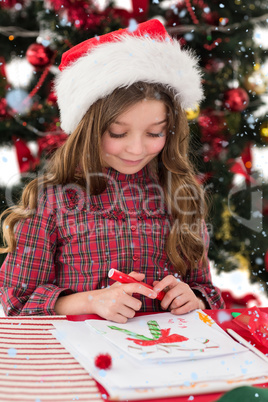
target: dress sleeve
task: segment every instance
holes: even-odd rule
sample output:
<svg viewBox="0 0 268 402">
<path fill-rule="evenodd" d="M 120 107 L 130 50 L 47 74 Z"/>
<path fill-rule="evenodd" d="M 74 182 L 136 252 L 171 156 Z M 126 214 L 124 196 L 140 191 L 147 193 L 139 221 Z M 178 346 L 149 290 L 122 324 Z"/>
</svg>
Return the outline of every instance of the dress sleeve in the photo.
<svg viewBox="0 0 268 402">
<path fill-rule="evenodd" d="M 54 213 L 49 202 L 44 194 L 39 200 L 37 210 L 32 218 L 20 221 L 16 227 L 15 234 L 17 246 L 15 251 L 8 254 L 0 269 L 0 300 L 6 315 L 55 315 L 54 307 L 57 299 L 62 292 L 66 294 L 72 293 L 71 289 L 61 288 L 56 285 L 56 268 L 54 262 L 54 257 L 57 246 L 57 232 L 56 221 Z"/>
<path fill-rule="evenodd" d="M 204 222 L 203 229 L 203 234 L 205 245 L 206 250 L 207 264 L 199 262 L 197 269 L 188 269 L 185 276 L 184 280 L 191 288 L 195 292 L 197 296 L 200 295 L 205 299 L 207 306 L 211 309 L 218 309 L 225 308 L 225 304 L 220 291 L 217 287 L 212 284 L 212 281 L 210 269 L 210 264 L 208 259 L 209 235 L 206 226 Z"/>
</svg>

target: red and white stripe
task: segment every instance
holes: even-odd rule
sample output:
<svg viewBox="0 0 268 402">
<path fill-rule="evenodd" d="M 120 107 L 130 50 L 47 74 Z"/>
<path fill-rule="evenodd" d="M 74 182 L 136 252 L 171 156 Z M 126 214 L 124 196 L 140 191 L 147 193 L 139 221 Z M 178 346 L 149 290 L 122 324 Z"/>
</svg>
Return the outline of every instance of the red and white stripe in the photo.
<svg viewBox="0 0 268 402">
<path fill-rule="evenodd" d="M 54 337 L 49 330 L 54 329 L 52 322 L 55 320 L 62 320 L 66 317 L 36 317 L 29 317 L 0 318 L 0 402 L 44 402 L 48 401 L 59 402 L 82 401 L 97 402 L 101 402 L 102 400 L 99 390 L 95 381 L 87 372 Z M 12 349 L 16 349 L 12 355 Z"/>
</svg>

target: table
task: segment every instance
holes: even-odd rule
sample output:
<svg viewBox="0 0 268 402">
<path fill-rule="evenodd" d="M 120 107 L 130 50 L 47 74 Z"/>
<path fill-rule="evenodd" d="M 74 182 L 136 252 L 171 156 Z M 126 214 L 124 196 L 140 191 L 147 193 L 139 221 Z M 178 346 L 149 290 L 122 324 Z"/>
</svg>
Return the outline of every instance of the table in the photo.
<svg viewBox="0 0 268 402">
<path fill-rule="evenodd" d="M 18 317 L 6 317 L 0 318 L 0 402 L 45 402 L 49 401 L 58 402 L 76 401 L 91 402 L 100 402 L 108 399 L 105 391 L 53 336 L 49 330 L 53 329 L 53 320 L 66 320 L 79 321 L 90 318 L 96 318 L 96 316 L 37 316 L 33 317 L 20 316 Z M 235 329 L 240 335 L 249 340 L 246 331 L 238 330 L 231 321 L 219 323 L 224 314 L 230 314 L 231 310 L 203 310 L 208 314 L 224 329 L 228 326 Z M 194 395 L 193 402 L 211 402 L 219 399 L 222 393 L 212 393 L 214 394 Z M 189 396 L 167 398 L 171 402 L 189 402 Z M 150 399 L 151 402 L 163 402 L 163 399 Z M 268 312 L 268 308 L 261 308 L 262 311 Z M 260 348 L 262 352 L 267 352 L 264 348 Z M 239 309 L 240 313 L 246 309 Z"/>
</svg>

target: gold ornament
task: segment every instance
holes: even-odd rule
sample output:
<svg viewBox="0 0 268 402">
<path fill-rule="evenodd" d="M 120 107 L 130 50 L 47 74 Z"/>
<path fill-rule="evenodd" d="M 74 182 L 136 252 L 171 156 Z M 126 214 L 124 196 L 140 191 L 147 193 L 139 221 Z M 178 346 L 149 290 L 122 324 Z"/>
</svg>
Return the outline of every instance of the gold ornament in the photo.
<svg viewBox="0 0 268 402">
<path fill-rule="evenodd" d="M 219 231 L 216 233 L 215 234 L 216 239 L 224 241 L 228 241 L 231 240 L 232 237 L 231 232 L 231 226 L 230 222 L 231 214 L 230 208 L 226 205 L 225 205 L 221 215 L 222 217 L 222 225 Z"/>
<path fill-rule="evenodd" d="M 267 121 L 263 123 L 262 123 L 260 127 L 260 135 L 263 140 L 268 141 L 268 121 Z"/>
<path fill-rule="evenodd" d="M 248 91 L 252 91 L 254 93 L 258 95 L 261 95 L 265 93 L 268 87 L 267 84 L 266 78 L 263 72 L 262 72 L 259 64 L 254 65 L 254 71 L 250 74 L 246 75 L 244 81 L 244 86 Z"/>
<path fill-rule="evenodd" d="M 193 120 L 198 118 L 196 117 L 198 117 L 200 113 L 200 109 L 198 105 L 197 105 L 192 109 L 186 109 L 187 120 Z"/>
<path fill-rule="evenodd" d="M 234 256 L 238 262 L 239 268 L 239 270 L 248 272 L 250 269 L 250 264 L 249 259 L 246 258 L 243 254 L 238 252 Z"/>
</svg>

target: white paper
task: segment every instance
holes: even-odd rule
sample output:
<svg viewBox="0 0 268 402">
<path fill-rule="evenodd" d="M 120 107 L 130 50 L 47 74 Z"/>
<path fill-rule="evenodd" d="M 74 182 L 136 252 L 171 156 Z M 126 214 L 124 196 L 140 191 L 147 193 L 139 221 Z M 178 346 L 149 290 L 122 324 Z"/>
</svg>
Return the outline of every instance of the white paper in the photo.
<svg viewBox="0 0 268 402">
<path fill-rule="evenodd" d="M 209 357 L 224 356 L 245 351 L 244 347 L 234 341 L 222 331 L 218 330 L 220 328 L 212 318 L 200 310 L 196 310 L 186 315 L 175 316 L 168 313 L 162 313 L 136 317 L 130 320 L 125 324 L 119 324 L 109 321 L 103 320 L 85 320 L 86 324 L 97 333 L 123 352 L 140 361 L 144 362 L 165 363 L 183 361 L 197 359 L 205 359 Z M 157 329 L 156 338 L 150 330 L 150 326 Z"/>
<path fill-rule="evenodd" d="M 224 356 L 210 357 L 206 359 L 201 359 L 167 363 L 157 362 L 144 364 L 124 352 L 91 329 L 85 322 L 76 322 L 61 321 L 53 323 L 57 330 L 52 332 L 63 345 L 98 382 L 103 385 L 112 398 L 127 399 L 140 399 L 164 396 L 180 395 L 210 392 L 223 391 L 242 384 L 255 382 L 261 383 L 268 380 L 268 365 L 260 358 L 250 351 L 242 347 L 244 351 L 236 352 Z M 99 370 L 94 363 L 95 357 L 101 353 L 109 353 L 112 358 L 112 368 L 108 370 Z M 217 333 L 223 335 L 227 343 L 232 342 L 235 349 L 240 345 L 226 334 L 222 334 L 222 329 Z"/>
</svg>

